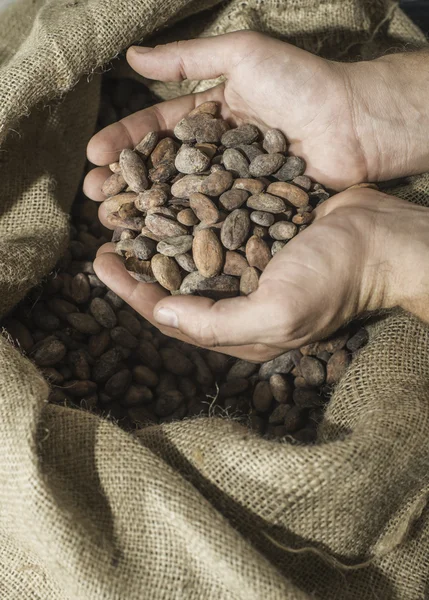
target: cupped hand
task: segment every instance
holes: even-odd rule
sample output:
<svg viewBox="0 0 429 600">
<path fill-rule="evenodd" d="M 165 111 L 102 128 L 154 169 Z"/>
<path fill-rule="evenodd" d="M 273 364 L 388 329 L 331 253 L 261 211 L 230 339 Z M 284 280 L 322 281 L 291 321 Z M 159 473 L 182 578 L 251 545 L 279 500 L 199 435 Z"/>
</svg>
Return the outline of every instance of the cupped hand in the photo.
<svg viewBox="0 0 429 600">
<path fill-rule="evenodd" d="M 429 210 L 370 189 L 359 188 L 346 191 L 335 196 L 316 209 L 313 223 L 277 253 L 261 276 L 257 291 L 248 296 L 214 302 L 205 298 L 189 296 L 169 296 L 159 285 L 139 283 L 126 271 L 121 258 L 113 253 L 110 244 L 102 248 L 94 264 L 97 275 L 115 292 L 165 334 L 196 345 L 216 350 L 248 360 L 265 362 L 287 350 L 323 338 L 360 313 L 400 305 L 429 320 L 424 282 L 425 269 L 420 266 L 426 264 L 429 250 Z"/>
</svg>

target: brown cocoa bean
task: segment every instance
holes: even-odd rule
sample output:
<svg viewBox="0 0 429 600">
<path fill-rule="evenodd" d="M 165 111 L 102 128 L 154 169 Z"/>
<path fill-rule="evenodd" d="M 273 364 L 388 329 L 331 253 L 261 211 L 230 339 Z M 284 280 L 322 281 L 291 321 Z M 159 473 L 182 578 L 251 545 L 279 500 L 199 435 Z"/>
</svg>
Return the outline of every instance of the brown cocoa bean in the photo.
<svg viewBox="0 0 429 600">
<path fill-rule="evenodd" d="M 152 402 L 153 398 L 153 393 L 146 385 L 131 384 L 127 390 L 121 400 L 121 404 L 126 407 L 134 407 L 143 404 L 148 404 Z"/>
<path fill-rule="evenodd" d="M 87 357 L 89 358 L 88 353 L 82 349 L 78 350 L 72 351 L 68 353 L 68 362 L 70 366 L 72 371 L 72 375 L 75 379 L 82 380 L 89 380 L 91 374 L 90 370 L 90 366 L 88 362 Z"/>
<path fill-rule="evenodd" d="M 191 250 L 193 243 L 193 237 L 189 235 L 185 236 L 179 236 L 166 239 L 158 243 L 156 248 L 159 253 L 170 257 L 174 257 L 179 254 L 183 254 Z"/>
<path fill-rule="evenodd" d="M 275 219 L 272 213 L 261 211 L 253 211 L 250 215 L 251 221 L 260 226 L 266 227 L 270 227 L 274 223 Z"/>
<path fill-rule="evenodd" d="M 154 344 L 146 340 L 140 340 L 139 345 L 135 353 L 138 359 L 146 365 L 154 370 L 158 370 L 161 366 L 162 362 L 158 351 Z"/>
<path fill-rule="evenodd" d="M 226 275 L 230 275 L 240 277 L 243 273 L 249 266 L 247 260 L 240 254 L 236 252 L 232 251 L 227 251 L 225 257 L 225 262 L 224 266 L 223 271 Z"/>
<path fill-rule="evenodd" d="M 258 236 L 254 235 L 249 238 L 246 244 L 246 258 L 248 263 L 250 267 L 255 267 L 262 271 L 265 269 L 272 257 L 270 249 L 266 242 Z"/>
<path fill-rule="evenodd" d="M 122 204 L 118 211 L 118 216 L 124 221 L 137 217 L 141 216 L 139 211 L 138 210 L 135 206 L 133 202 L 132 203 L 128 203 Z"/>
<path fill-rule="evenodd" d="M 156 254 L 151 260 L 151 266 L 153 274 L 160 285 L 170 291 L 174 291 L 179 289 L 182 282 L 182 279 L 178 265 L 173 259 L 163 255 L 164 254 Z"/>
<path fill-rule="evenodd" d="M 268 381 L 259 381 L 256 385 L 253 394 L 252 400 L 254 408 L 259 412 L 266 412 L 270 409 L 273 399 L 273 395 Z"/>
<path fill-rule="evenodd" d="M 133 378 L 136 383 L 144 385 L 150 387 L 155 387 L 158 385 L 159 381 L 158 375 L 155 371 L 144 365 L 138 365 L 133 368 Z"/>
<path fill-rule="evenodd" d="M 172 390 L 168 391 L 156 400 L 155 407 L 155 414 L 160 417 L 166 417 L 175 411 L 184 401 L 184 397 L 182 393 L 178 390 Z"/>
<path fill-rule="evenodd" d="M 118 173 L 114 173 L 107 178 L 103 184 L 101 189 L 103 194 L 108 197 L 114 196 L 118 194 L 124 190 L 128 186 L 121 172 Z"/>
<path fill-rule="evenodd" d="M 151 189 L 142 192 L 138 194 L 134 200 L 136 208 L 141 211 L 145 212 L 152 208 L 163 206 L 166 204 L 168 197 L 168 193 L 166 189 L 162 186 L 154 184 Z"/>
<path fill-rule="evenodd" d="M 202 103 L 189 112 L 188 117 L 189 118 L 195 117 L 196 115 L 205 114 L 212 115 L 214 118 L 217 114 L 219 109 L 219 103 L 212 101 L 207 101 Z"/>
<path fill-rule="evenodd" d="M 176 221 L 163 215 L 157 214 L 151 214 L 146 217 L 145 223 L 147 228 L 162 239 L 172 237 L 187 235 L 188 231 L 187 228 Z"/>
<path fill-rule="evenodd" d="M 249 162 L 245 156 L 238 150 L 233 148 L 227 148 L 223 154 L 222 159 L 223 164 L 228 171 L 231 171 L 234 177 L 247 178 L 250 176 L 249 166 Z"/>
<path fill-rule="evenodd" d="M 229 370 L 226 377 L 227 381 L 234 379 L 247 379 L 257 371 L 259 365 L 243 360 L 237 360 L 232 366 Z"/>
<path fill-rule="evenodd" d="M 211 159 L 215 155 L 217 151 L 217 147 L 215 144 L 209 143 L 197 143 L 195 146 L 197 149 L 204 153 L 207 157 Z"/>
<path fill-rule="evenodd" d="M 177 143 L 173 139 L 169 137 L 165 137 L 159 141 L 155 148 L 151 153 L 150 157 L 152 164 L 155 168 L 164 161 L 174 161 L 178 148 Z"/>
<path fill-rule="evenodd" d="M 297 407 L 301 409 L 310 408 L 312 407 L 323 406 L 323 399 L 315 389 L 303 387 L 299 387 L 294 390 L 293 395 L 293 400 Z"/>
<path fill-rule="evenodd" d="M 250 162 L 257 156 L 261 155 L 264 153 L 261 149 L 259 144 L 255 143 L 251 144 L 241 144 L 236 147 L 236 149 L 240 150 L 245 156 L 248 160 Z"/>
<path fill-rule="evenodd" d="M 143 161 L 137 152 L 129 149 L 123 149 L 120 155 L 119 161 L 123 178 L 124 178 L 129 188 L 136 193 L 141 192 L 148 188 L 149 184 L 146 167 Z"/>
<path fill-rule="evenodd" d="M 309 197 L 307 193 L 302 189 L 290 183 L 278 181 L 270 184 L 267 189 L 268 193 L 283 199 L 287 201 L 290 204 L 296 207 L 300 207 L 305 206 L 309 204 Z"/>
<path fill-rule="evenodd" d="M 351 352 L 355 352 L 366 344 L 369 340 L 369 336 L 367 330 L 362 327 L 358 332 L 349 339 L 346 345 Z"/>
<path fill-rule="evenodd" d="M 175 256 L 175 259 L 179 266 L 184 270 L 189 273 L 196 271 L 197 271 L 197 268 L 194 261 L 192 257 L 189 253 L 184 253 L 186 254 L 179 254 Z M 183 281 L 182 284 L 183 286 Z"/>
<path fill-rule="evenodd" d="M 279 373 L 283 374 L 287 374 L 291 372 L 294 367 L 293 355 L 293 351 L 288 351 L 270 361 L 268 361 L 262 364 L 259 371 L 259 376 L 261 380 L 268 380 L 273 375 Z"/>
<path fill-rule="evenodd" d="M 133 256 L 133 240 L 131 239 L 123 239 L 125 240 L 121 240 L 115 244 L 115 253 L 123 257 Z"/>
<path fill-rule="evenodd" d="M 176 169 L 181 173 L 188 174 L 196 174 L 201 173 L 206 170 L 210 163 L 210 159 L 202 152 L 194 147 L 186 145 L 182 145 L 177 154 L 175 160 Z"/>
<path fill-rule="evenodd" d="M 263 192 L 266 187 L 265 182 L 260 179 L 243 178 L 239 178 L 234 181 L 233 189 L 238 189 L 243 190 L 248 192 L 252 195 L 257 195 Z"/>
<path fill-rule="evenodd" d="M 195 140 L 199 143 L 216 143 L 220 142 L 222 135 L 229 130 L 229 126 L 227 122 L 221 119 L 205 118 L 207 119 L 198 119 L 195 123 L 194 130 Z"/>
<path fill-rule="evenodd" d="M 220 242 L 215 233 L 211 229 L 207 229 L 196 232 L 193 241 L 192 249 L 194 262 L 200 274 L 206 278 L 211 278 L 219 275 L 222 270 L 224 259 L 224 253 Z"/>
<path fill-rule="evenodd" d="M 159 136 L 157 131 L 149 131 L 140 142 L 136 145 L 135 150 L 137 152 L 145 158 L 148 158 L 155 148 L 157 144 Z"/>
<path fill-rule="evenodd" d="M 227 148 L 232 148 L 237 146 L 241 144 L 250 144 L 258 139 L 259 135 L 259 131 L 257 127 L 249 123 L 246 123 L 238 127 L 230 130 L 223 134 L 221 138 L 221 143 Z"/>
<path fill-rule="evenodd" d="M 167 160 L 162 162 L 155 168 L 151 168 L 149 171 L 149 179 L 154 183 L 164 183 L 170 180 L 177 172 L 177 170 L 174 162 Z"/>
<path fill-rule="evenodd" d="M 287 157 L 285 163 L 281 166 L 279 170 L 272 175 L 277 179 L 283 182 L 290 181 L 294 179 L 303 175 L 306 166 L 304 161 L 301 157 L 291 156 Z"/>
<path fill-rule="evenodd" d="M 243 272 L 241 276 L 239 286 L 240 294 L 245 296 L 249 295 L 257 290 L 259 283 L 259 275 L 257 270 L 253 267 L 247 267 Z"/>
<path fill-rule="evenodd" d="M 286 417 L 286 415 L 291 408 L 291 406 L 283 403 L 276 406 L 269 416 L 268 422 L 272 425 L 279 425 L 283 424 Z"/>
<path fill-rule="evenodd" d="M 194 212 L 199 220 L 204 223 L 209 224 L 213 224 L 217 222 L 219 218 L 219 211 L 215 203 L 209 198 L 203 194 L 198 192 L 196 193 L 192 193 L 189 198 L 190 207 Z"/>
<path fill-rule="evenodd" d="M 200 193 L 205 194 L 209 196 L 213 196 L 217 197 L 225 192 L 230 189 L 233 183 L 233 178 L 232 174 L 228 171 L 224 170 L 221 170 L 213 172 L 202 181 L 199 190 Z"/>
<path fill-rule="evenodd" d="M 335 352 L 330 358 L 327 363 L 326 370 L 326 383 L 329 385 L 333 385 L 337 383 L 341 378 L 347 369 L 350 361 L 349 355 L 344 349 L 340 349 Z"/>
<path fill-rule="evenodd" d="M 142 329 L 140 321 L 137 318 L 133 313 L 126 310 L 121 310 L 117 313 L 117 317 L 119 325 L 127 329 L 131 333 L 135 336 L 138 336 L 141 332 Z"/>
<path fill-rule="evenodd" d="M 237 278 L 227 275 L 222 274 L 211 278 L 204 278 L 198 285 L 197 291 L 199 295 L 210 298 L 217 301 L 223 299 L 237 296 L 239 291 L 239 281 Z"/>
<path fill-rule="evenodd" d="M 273 257 L 277 252 L 278 252 L 283 249 L 286 244 L 285 242 L 281 241 L 274 241 L 271 247 L 271 253 Z"/>
<path fill-rule="evenodd" d="M 122 369 L 110 377 L 106 383 L 104 388 L 106 393 L 112 398 L 116 398 L 123 395 L 126 391 L 130 385 L 132 380 L 131 373 L 129 369 Z"/>
<path fill-rule="evenodd" d="M 12 317 L 8 317 L 4 322 L 4 326 L 16 345 L 21 348 L 24 352 L 28 353 L 34 344 L 34 340 L 28 328 L 22 323 L 18 320 Z"/>
<path fill-rule="evenodd" d="M 302 410 L 297 406 L 291 406 L 287 412 L 284 419 L 284 427 L 286 433 L 292 433 L 296 431 L 302 427 L 305 421 L 304 418 L 304 414 Z"/>
<path fill-rule="evenodd" d="M 249 196 L 247 191 L 234 188 L 225 192 L 220 196 L 219 201 L 222 206 L 228 211 L 232 211 L 241 207 L 245 203 Z"/>
<path fill-rule="evenodd" d="M 90 337 L 88 343 L 88 349 L 89 353 L 92 357 L 97 358 L 101 356 L 107 349 L 110 343 L 110 336 L 109 331 L 104 329 L 103 331 Z"/>
<path fill-rule="evenodd" d="M 69 324 L 75 329 L 81 333 L 86 334 L 92 335 L 96 334 L 100 332 L 101 328 L 99 324 L 94 318 L 94 317 L 88 314 L 78 313 L 71 313 L 65 316 Z"/>
<path fill-rule="evenodd" d="M 109 163 L 109 168 L 112 173 L 117 173 L 121 172 L 121 168 L 120 167 L 119 162 L 115 162 L 110 164 Z"/>
<path fill-rule="evenodd" d="M 117 323 L 117 319 L 115 313 L 109 303 L 105 300 L 101 298 L 94 298 L 90 304 L 90 311 L 92 315 L 99 324 L 103 327 L 109 329 L 114 327 Z"/>
<path fill-rule="evenodd" d="M 103 207 L 108 214 L 114 213 L 118 211 L 122 205 L 131 203 L 136 201 L 138 195 L 133 192 L 124 192 L 111 197 L 104 201 Z"/>
<path fill-rule="evenodd" d="M 124 327 L 120 326 L 115 326 L 110 331 L 110 335 L 113 341 L 120 346 L 126 348 L 133 349 L 137 347 L 139 343 L 138 339 L 132 334 Z"/>
<path fill-rule="evenodd" d="M 106 381 L 119 370 L 122 359 L 122 354 L 118 349 L 112 348 L 100 356 L 96 362 L 92 371 L 92 379 L 97 383 L 102 383 Z"/>
<path fill-rule="evenodd" d="M 182 210 L 177 214 L 177 218 L 178 222 L 186 226 L 191 226 L 195 225 L 199 223 L 199 221 L 193 210 L 190 208 L 186 208 Z"/>
<path fill-rule="evenodd" d="M 269 380 L 271 390 L 274 398 L 278 403 L 282 404 L 290 402 L 292 399 L 292 387 L 288 380 L 280 373 L 276 373 L 271 376 Z"/>
<path fill-rule="evenodd" d="M 236 209 L 229 214 L 222 225 L 221 232 L 221 239 L 223 246 L 229 250 L 235 250 L 244 244 L 248 237 L 250 230 L 250 220 L 248 211 L 244 209 Z"/>
<path fill-rule="evenodd" d="M 246 203 L 248 207 L 254 210 L 268 212 L 274 214 L 280 214 L 286 210 L 286 206 L 284 202 L 281 198 L 275 196 L 269 193 L 262 193 L 251 196 Z"/>
<path fill-rule="evenodd" d="M 300 176 L 295 177 L 292 179 L 292 183 L 307 192 L 311 189 L 312 185 L 312 181 L 309 177 L 304 175 L 300 175 Z"/>
<path fill-rule="evenodd" d="M 237 395 L 242 393 L 246 391 L 249 387 L 248 380 L 244 378 L 234 378 L 236 379 L 231 379 L 223 383 L 219 386 L 219 392 L 218 396 L 220 400 L 221 399 Z"/>
<path fill-rule="evenodd" d="M 53 366 L 61 362 L 65 357 L 67 350 L 65 345 L 60 341 L 54 338 L 52 339 L 42 341 L 41 343 L 34 352 L 33 357 L 34 362 L 41 367 L 46 367 Z"/>
<path fill-rule="evenodd" d="M 230 357 L 221 353 L 213 351 L 208 351 L 206 355 L 205 354 L 205 359 L 211 371 L 215 374 L 219 375 L 225 373 L 229 365 L 230 361 Z"/>
<path fill-rule="evenodd" d="M 117 214 L 111 214 L 106 217 L 106 219 L 109 225 L 113 228 L 119 227 L 125 229 L 132 229 L 130 230 L 141 232 L 143 226 L 144 228 L 145 221 L 143 217 L 130 217 L 126 219 L 121 219 Z"/>
<path fill-rule="evenodd" d="M 55 368 L 51 367 L 47 367 L 42 369 L 41 370 L 41 371 L 46 380 L 52 385 L 61 385 L 64 381 L 64 376 L 58 371 Z"/>
<path fill-rule="evenodd" d="M 325 381 L 325 369 L 322 363 L 318 359 L 308 356 L 303 356 L 300 362 L 299 366 L 302 374 L 308 386 L 313 387 L 320 387 Z"/>
<path fill-rule="evenodd" d="M 176 375 L 189 375 L 194 369 L 194 365 L 191 360 L 178 350 L 171 348 L 164 348 L 160 350 L 160 355 L 162 359 L 164 367 L 166 370 Z"/>
<path fill-rule="evenodd" d="M 199 286 L 205 279 L 197 270 L 190 273 L 184 277 L 180 287 L 180 294 L 185 295 L 193 294 L 197 291 Z"/>
<path fill-rule="evenodd" d="M 277 129 L 270 129 L 265 133 L 263 143 L 263 148 L 269 153 L 283 153 L 287 151 L 287 142 L 285 137 L 282 132 Z"/>
<path fill-rule="evenodd" d="M 249 171 L 252 176 L 257 177 L 268 176 L 272 174 L 278 170 L 285 161 L 285 157 L 283 155 L 276 153 L 278 154 L 262 154 L 255 157 L 252 161 L 249 166 Z"/>
<path fill-rule="evenodd" d="M 313 215 L 309 212 L 305 212 L 301 214 L 297 214 L 292 217 L 292 222 L 297 225 L 306 225 L 310 223 L 313 219 Z"/>
<path fill-rule="evenodd" d="M 97 385 L 92 381 L 75 380 L 71 380 L 63 385 L 62 390 L 68 395 L 73 397 L 82 398 L 90 394 L 97 389 Z"/>
<path fill-rule="evenodd" d="M 183 199 L 184 198 L 188 198 L 192 193 L 199 192 L 202 182 L 208 177 L 204 175 L 186 175 L 172 185 L 171 189 L 171 193 L 174 197 Z"/>
<path fill-rule="evenodd" d="M 296 225 L 290 222 L 286 221 L 280 221 L 273 224 L 269 229 L 269 235 L 275 240 L 283 241 L 292 239 L 298 232 L 298 229 Z"/>
<path fill-rule="evenodd" d="M 132 251 L 137 259 L 145 261 L 150 260 L 156 252 L 156 247 L 157 245 L 155 241 L 142 235 L 138 235 L 133 241 L 132 246 Z"/>
<path fill-rule="evenodd" d="M 128 257 L 124 262 L 125 267 L 136 280 L 145 283 L 155 283 L 157 280 L 153 272 L 152 268 L 151 261 L 140 260 L 135 257 Z"/>
</svg>

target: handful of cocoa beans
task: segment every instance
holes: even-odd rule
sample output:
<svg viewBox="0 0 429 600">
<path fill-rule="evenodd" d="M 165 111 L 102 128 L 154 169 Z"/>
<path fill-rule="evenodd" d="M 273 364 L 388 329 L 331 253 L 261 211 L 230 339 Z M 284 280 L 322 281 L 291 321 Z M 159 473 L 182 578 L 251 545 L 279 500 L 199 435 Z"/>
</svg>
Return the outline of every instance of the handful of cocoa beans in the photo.
<svg viewBox="0 0 429 600">
<path fill-rule="evenodd" d="M 103 192 L 108 198 L 104 203 L 110 225 L 114 226 L 115 251 L 124 258 L 126 268 L 138 281 L 158 283 L 173 294 L 196 294 L 217 300 L 252 293 L 258 286 L 259 276 L 276 252 L 311 223 L 314 206 L 328 198 L 329 194 L 322 186 L 304 175 L 305 163 L 301 158 L 287 155 L 287 140 L 279 130 L 271 129 L 262 134 L 254 124 L 246 123 L 233 129 L 222 118 L 217 118 L 218 106 L 216 102 L 205 102 L 192 111 L 175 126 L 174 133 L 177 140 L 170 137 L 159 138 L 156 132 L 149 132 L 134 149 L 123 149 L 118 163 L 110 165 L 112 174 L 103 185 Z"/>
</svg>

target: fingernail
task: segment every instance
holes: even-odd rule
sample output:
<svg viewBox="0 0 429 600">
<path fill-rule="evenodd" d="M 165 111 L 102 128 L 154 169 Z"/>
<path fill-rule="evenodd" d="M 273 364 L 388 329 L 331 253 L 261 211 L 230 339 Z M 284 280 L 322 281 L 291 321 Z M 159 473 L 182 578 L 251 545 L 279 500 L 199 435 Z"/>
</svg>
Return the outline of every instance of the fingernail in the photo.
<svg viewBox="0 0 429 600">
<path fill-rule="evenodd" d="M 174 328 L 178 328 L 179 323 L 178 322 L 178 318 L 175 312 L 170 309 L 166 308 L 161 308 L 155 313 L 155 318 L 159 324 Z"/>
<path fill-rule="evenodd" d="M 153 50 L 153 48 L 152 47 L 148 47 L 132 46 L 131 49 L 137 53 L 140 54 L 145 54 Z"/>
</svg>

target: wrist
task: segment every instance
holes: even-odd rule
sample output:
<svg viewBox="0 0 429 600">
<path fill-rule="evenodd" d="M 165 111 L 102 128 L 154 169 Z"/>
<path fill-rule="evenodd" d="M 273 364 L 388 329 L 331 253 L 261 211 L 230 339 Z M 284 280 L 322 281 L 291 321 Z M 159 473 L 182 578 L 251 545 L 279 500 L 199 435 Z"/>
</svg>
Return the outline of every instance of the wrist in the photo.
<svg viewBox="0 0 429 600">
<path fill-rule="evenodd" d="M 387 180 L 423 172 L 429 168 L 429 112 L 426 99 L 429 92 L 429 76 L 422 61 L 427 62 L 427 52 L 383 56 L 375 60 L 343 65 L 355 131 L 365 160 L 369 181 Z"/>
</svg>

